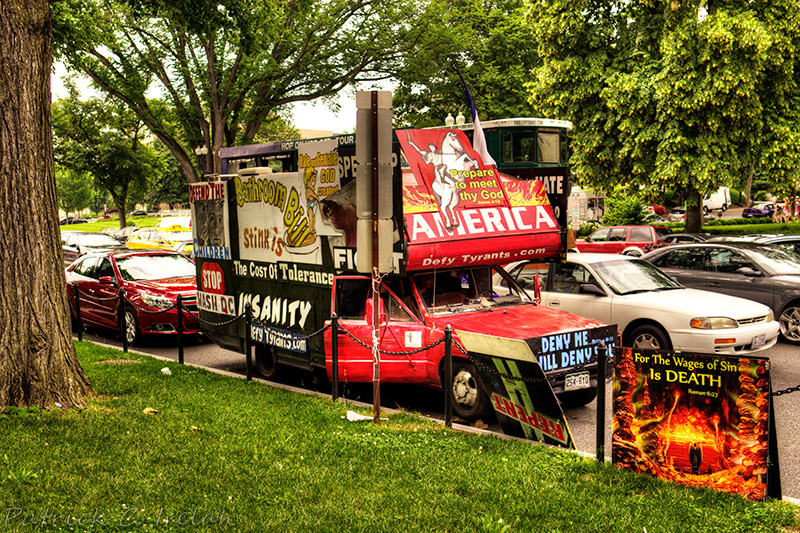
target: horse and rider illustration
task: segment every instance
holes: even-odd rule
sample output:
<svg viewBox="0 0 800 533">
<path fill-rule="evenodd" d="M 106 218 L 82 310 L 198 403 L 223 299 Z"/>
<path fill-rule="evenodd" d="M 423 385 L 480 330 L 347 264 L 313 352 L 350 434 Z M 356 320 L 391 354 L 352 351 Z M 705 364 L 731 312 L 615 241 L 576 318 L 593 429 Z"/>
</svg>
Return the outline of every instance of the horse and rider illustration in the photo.
<svg viewBox="0 0 800 533">
<path fill-rule="evenodd" d="M 420 149 L 411 139 L 409 131 L 407 134 L 408 143 L 419 153 L 425 163 L 432 165 L 434 169 L 434 179 L 431 185 L 432 190 L 440 211 L 444 217 L 445 227 L 449 232 L 460 225 L 454 210 L 460 200 L 456 183 L 464 183 L 465 177 L 456 175 L 454 178 L 451 170 L 460 172 L 479 168 L 479 162 L 468 155 L 454 131 L 448 131 L 444 136 L 438 149 L 434 144 L 428 144 L 428 150 Z"/>
</svg>

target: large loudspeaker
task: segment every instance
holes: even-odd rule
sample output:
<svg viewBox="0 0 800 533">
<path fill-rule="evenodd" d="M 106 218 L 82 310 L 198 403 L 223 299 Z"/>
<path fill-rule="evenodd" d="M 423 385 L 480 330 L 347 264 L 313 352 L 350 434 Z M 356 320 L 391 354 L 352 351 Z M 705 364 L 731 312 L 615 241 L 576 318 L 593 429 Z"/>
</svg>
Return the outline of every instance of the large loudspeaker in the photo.
<svg viewBox="0 0 800 533">
<path fill-rule="evenodd" d="M 373 232 L 378 231 L 378 268 L 380 273 L 393 272 L 393 237 L 392 136 L 391 91 L 361 91 L 356 93 L 357 118 L 356 143 L 356 152 L 355 156 L 357 164 L 356 176 L 358 228 L 357 253 L 356 267 L 359 272 L 371 274 L 373 266 Z M 377 166 L 377 180 L 373 175 Z M 376 181 L 377 195 L 373 194 Z"/>
</svg>

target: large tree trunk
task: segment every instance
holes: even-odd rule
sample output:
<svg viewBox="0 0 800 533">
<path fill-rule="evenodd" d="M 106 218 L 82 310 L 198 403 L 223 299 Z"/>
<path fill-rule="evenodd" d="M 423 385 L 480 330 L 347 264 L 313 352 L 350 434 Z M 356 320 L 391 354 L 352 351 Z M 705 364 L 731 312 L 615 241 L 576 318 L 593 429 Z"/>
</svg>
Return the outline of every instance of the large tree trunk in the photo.
<svg viewBox="0 0 800 533">
<path fill-rule="evenodd" d="M 84 407 L 92 389 L 77 359 L 71 335 L 58 223 L 50 109 L 51 35 L 50 8 L 47 0 L 1 0 L 0 5 L 0 252 L 0 394 L 0 405 L 52 407 L 58 402 L 65 407 Z"/>
<path fill-rule="evenodd" d="M 746 190 L 746 201 L 745 205 L 748 207 L 752 205 L 752 200 L 751 191 L 754 172 L 754 166 L 755 165 L 751 164 L 750 169 L 748 175 Z"/>
<path fill-rule="evenodd" d="M 689 191 L 686 196 L 686 207 L 685 232 L 690 233 L 698 232 L 703 227 L 702 196 L 696 191 Z"/>
</svg>

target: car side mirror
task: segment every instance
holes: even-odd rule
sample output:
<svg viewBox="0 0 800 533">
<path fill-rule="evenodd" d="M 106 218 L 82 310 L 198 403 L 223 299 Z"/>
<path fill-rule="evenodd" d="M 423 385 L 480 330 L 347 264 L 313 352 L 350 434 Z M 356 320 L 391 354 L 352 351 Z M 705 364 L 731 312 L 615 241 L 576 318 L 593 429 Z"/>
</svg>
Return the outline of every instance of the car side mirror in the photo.
<svg viewBox="0 0 800 533">
<path fill-rule="evenodd" d="M 579 291 L 582 294 L 592 294 L 598 296 L 606 296 L 602 289 L 596 285 L 590 283 L 580 284 Z"/>
<path fill-rule="evenodd" d="M 762 275 L 762 274 L 759 270 L 755 270 L 749 267 L 742 267 L 738 269 L 737 268 L 736 272 L 748 277 L 758 277 Z"/>
<path fill-rule="evenodd" d="M 105 285 L 116 286 L 116 282 L 114 278 L 110 276 L 103 276 L 98 279 L 100 283 Z"/>
</svg>

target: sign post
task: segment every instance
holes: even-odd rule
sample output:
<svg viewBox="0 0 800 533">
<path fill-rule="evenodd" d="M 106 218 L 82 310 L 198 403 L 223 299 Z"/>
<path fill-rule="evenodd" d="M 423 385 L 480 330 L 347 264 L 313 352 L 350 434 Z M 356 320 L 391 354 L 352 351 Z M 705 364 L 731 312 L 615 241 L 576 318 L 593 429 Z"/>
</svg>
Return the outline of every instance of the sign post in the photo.
<svg viewBox="0 0 800 533">
<path fill-rule="evenodd" d="M 372 273 L 372 294 L 371 317 L 373 332 L 373 411 L 375 424 L 380 422 L 380 371 L 379 332 L 381 316 L 379 275 L 392 271 L 392 253 L 393 219 L 391 150 L 392 136 L 391 91 L 361 91 L 356 94 L 357 111 L 356 160 L 358 164 L 356 175 L 357 195 L 358 235 L 356 265 L 359 272 Z"/>
</svg>

